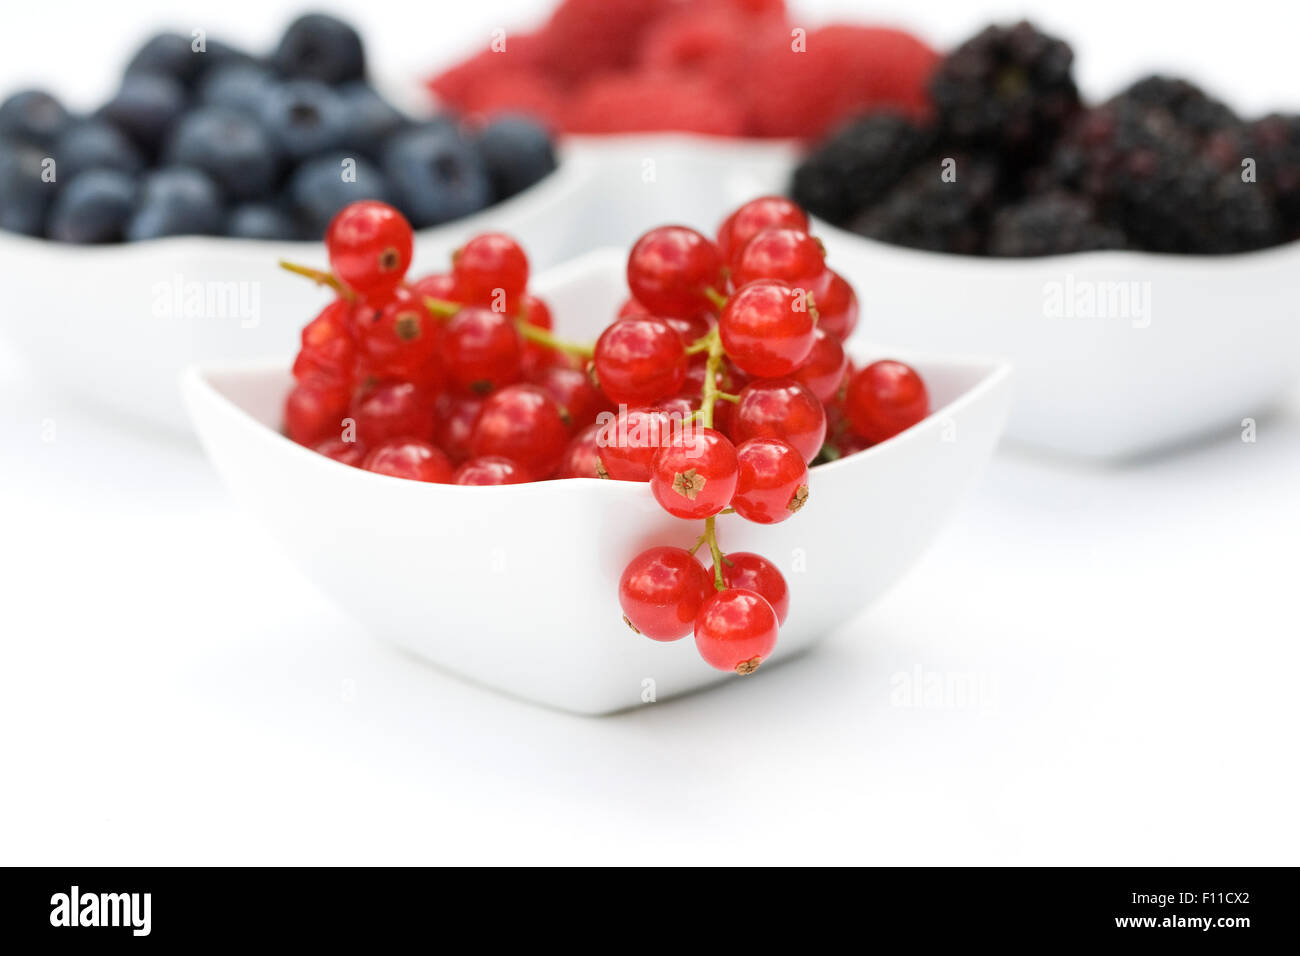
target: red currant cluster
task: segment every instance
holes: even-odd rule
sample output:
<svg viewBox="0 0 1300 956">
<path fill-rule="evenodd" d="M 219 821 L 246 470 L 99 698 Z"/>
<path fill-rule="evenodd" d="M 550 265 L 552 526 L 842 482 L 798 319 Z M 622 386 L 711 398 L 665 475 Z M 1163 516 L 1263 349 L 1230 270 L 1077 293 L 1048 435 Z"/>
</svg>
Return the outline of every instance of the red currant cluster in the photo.
<svg viewBox="0 0 1300 956">
<path fill-rule="evenodd" d="M 848 282 L 826 266 L 824 250 L 800 207 L 781 197 L 762 197 L 740 207 L 721 225 L 716 242 L 685 226 L 663 226 L 646 233 L 630 252 L 626 273 L 631 296 L 592 347 L 556 339 L 548 307 L 528 291 L 529 263 L 518 243 L 503 234 L 479 234 L 454 254 L 450 271 L 407 280 L 413 245 L 410 225 L 383 202 L 359 201 L 340 212 L 326 234 L 330 273 L 285 263 L 286 268 L 333 287 L 338 296 L 304 330 L 284 417 L 289 437 L 338 461 L 387 475 L 430 482 L 484 485 L 579 477 L 648 482 L 655 499 L 672 516 L 705 522 L 694 548 L 655 547 L 637 556 L 622 573 L 619 597 L 628 625 L 654 640 L 674 641 L 693 631 L 702 657 L 717 668 L 749 674 L 770 654 L 790 606 L 786 582 L 774 563 L 754 553 L 722 553 L 715 526 L 718 515 L 733 514 L 762 525 L 785 521 L 809 500 L 809 466 L 883 442 L 928 415 L 929 395 L 914 369 L 887 359 L 854 371 L 842 344 L 858 323 L 858 301 Z M 706 545 L 713 561 L 707 570 L 695 554 Z"/>
</svg>

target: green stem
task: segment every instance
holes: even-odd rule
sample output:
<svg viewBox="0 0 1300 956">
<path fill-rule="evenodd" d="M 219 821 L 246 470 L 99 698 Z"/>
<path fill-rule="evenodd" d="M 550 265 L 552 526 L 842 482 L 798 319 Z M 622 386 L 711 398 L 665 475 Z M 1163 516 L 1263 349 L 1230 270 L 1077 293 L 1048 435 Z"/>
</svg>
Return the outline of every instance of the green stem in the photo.
<svg viewBox="0 0 1300 956">
<path fill-rule="evenodd" d="M 725 589 L 725 585 L 722 570 L 723 564 L 726 559 L 718 544 L 716 532 L 716 516 L 709 516 L 705 521 L 705 532 L 704 537 L 708 544 L 713 559 L 714 573 L 714 585 L 716 590 L 721 591 Z"/>
<path fill-rule="evenodd" d="M 712 287 L 707 287 L 703 290 L 706 296 L 718 311 L 722 310 L 728 301 L 726 296 Z"/>
<path fill-rule="evenodd" d="M 426 296 L 422 298 L 430 313 L 439 318 L 450 318 L 460 311 L 462 307 L 460 303 L 439 299 L 432 297 Z"/>
<path fill-rule="evenodd" d="M 521 319 L 516 319 L 516 326 L 521 336 L 526 339 L 549 348 L 586 358 L 591 358 L 594 353 L 594 346 L 566 341 L 557 338 L 547 330 L 532 325 Z"/>
<path fill-rule="evenodd" d="M 288 272 L 311 279 L 318 285 L 324 285 L 331 288 L 348 301 L 352 301 L 356 296 L 348 289 L 331 273 L 284 260 L 279 260 L 279 266 Z"/>
<path fill-rule="evenodd" d="M 709 334 L 709 345 L 703 387 L 701 407 L 699 411 L 699 418 L 704 427 L 712 428 L 714 420 L 714 408 L 717 398 L 721 393 L 718 387 L 717 378 L 721 368 L 724 351 L 716 326 Z"/>
</svg>

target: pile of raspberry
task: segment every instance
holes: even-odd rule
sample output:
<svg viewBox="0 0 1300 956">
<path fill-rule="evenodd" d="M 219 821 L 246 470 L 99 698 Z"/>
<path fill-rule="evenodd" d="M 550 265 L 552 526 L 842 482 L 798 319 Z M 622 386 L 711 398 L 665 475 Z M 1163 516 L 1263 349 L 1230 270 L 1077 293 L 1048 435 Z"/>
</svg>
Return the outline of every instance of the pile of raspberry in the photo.
<svg viewBox="0 0 1300 956">
<path fill-rule="evenodd" d="M 682 225 L 659 226 L 640 237 L 628 256 L 629 298 L 593 345 L 565 341 L 554 335 L 549 308 L 529 291 L 527 255 L 512 238 L 493 232 L 477 236 L 454 254 L 451 271 L 407 280 L 413 242 L 410 227 L 394 208 L 368 200 L 340 211 L 326 235 L 331 272 L 289 266 L 335 289 L 339 295 L 304 329 L 284 416 L 287 436 L 337 461 L 391 477 L 463 485 L 499 485 L 551 479 L 584 478 L 647 482 L 656 501 L 673 517 L 705 523 L 692 548 L 665 546 L 644 551 L 624 570 L 619 594 L 627 625 L 656 641 L 676 640 L 693 631 L 705 661 L 724 670 L 750 674 L 770 652 L 790 606 L 785 582 L 775 564 L 756 554 L 722 552 L 715 522 L 723 514 L 766 525 L 786 521 L 810 501 L 809 465 L 855 453 L 910 428 L 930 412 L 928 391 L 915 369 L 889 359 L 854 369 L 842 344 L 858 323 L 858 298 L 847 280 L 829 268 L 804 210 L 782 197 L 761 197 L 740 207 L 722 223 L 715 240 Z M 705 546 L 714 561 L 707 571 L 695 553 Z"/>
<path fill-rule="evenodd" d="M 472 116 L 522 111 L 544 118 L 555 130 L 595 134 L 652 131 L 684 131 L 725 136 L 812 138 L 823 134 L 841 120 L 856 113 L 888 107 L 919 117 L 929 109 L 925 85 L 938 56 L 913 35 L 895 29 L 838 24 L 812 29 L 789 16 L 783 0 L 564 0 L 537 32 L 493 36 L 488 48 L 429 80 L 429 85 L 443 103 Z"/>
</svg>

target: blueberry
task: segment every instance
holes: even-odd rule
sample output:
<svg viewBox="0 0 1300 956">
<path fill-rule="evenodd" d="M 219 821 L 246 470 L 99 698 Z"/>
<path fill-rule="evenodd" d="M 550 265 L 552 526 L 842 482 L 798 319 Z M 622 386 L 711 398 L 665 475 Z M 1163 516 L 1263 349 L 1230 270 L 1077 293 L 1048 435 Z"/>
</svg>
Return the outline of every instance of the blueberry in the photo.
<svg viewBox="0 0 1300 956">
<path fill-rule="evenodd" d="M 11 95 L 0 104 L 0 136 L 15 138 L 48 149 L 69 123 L 69 115 L 59 101 L 49 93 L 41 90 L 24 90 Z"/>
<path fill-rule="evenodd" d="M 478 141 L 478 146 L 491 179 L 498 200 L 511 196 L 534 184 L 556 168 L 556 158 L 551 140 L 545 128 L 534 120 L 523 115 L 501 115 L 484 127 Z"/>
<path fill-rule="evenodd" d="M 214 70 L 238 65 L 259 66 L 257 59 L 244 51 L 218 40 L 206 39 L 205 48 L 199 55 L 199 61 L 195 76 L 200 81 Z"/>
<path fill-rule="evenodd" d="M 223 107 L 236 110 L 251 116 L 257 116 L 262 104 L 275 82 L 273 74 L 266 68 L 253 63 L 234 63 L 215 66 L 206 74 L 197 87 L 197 99 L 201 105 Z"/>
<path fill-rule="evenodd" d="M 99 115 L 130 136 L 135 143 L 149 154 L 155 154 L 169 131 L 184 110 L 187 97 L 185 89 L 176 80 L 161 74 L 140 73 L 126 77 L 116 95 L 99 110 Z"/>
<path fill-rule="evenodd" d="M 252 203 L 240 206 L 233 210 L 228 219 L 225 232 L 230 237 L 264 240 L 292 240 L 298 238 L 298 228 L 292 217 L 276 206 L 263 203 Z"/>
<path fill-rule="evenodd" d="M 120 241 L 133 210 L 137 186 L 133 176 L 114 169 L 92 169 L 69 181 L 60 192 L 51 208 L 46 234 L 56 240 L 79 243 L 103 243 Z"/>
<path fill-rule="evenodd" d="M 143 73 L 164 75 L 184 84 L 191 82 L 196 76 L 201 65 L 200 55 L 193 50 L 194 37 L 174 33 L 163 33 L 151 37 L 131 58 L 125 70 L 127 76 Z"/>
<path fill-rule="evenodd" d="M 56 184 L 44 181 L 42 177 L 42 164 L 45 158 L 44 151 L 28 143 L 0 139 L 0 229 L 34 236 L 43 234 L 45 213 L 56 190 Z"/>
<path fill-rule="evenodd" d="M 289 198 L 309 238 L 321 239 L 329 223 L 337 212 L 350 202 L 362 199 L 375 199 L 391 201 L 389 187 L 379 170 L 363 158 L 346 156 L 342 153 L 318 157 L 307 161 L 298 167 L 289 180 L 288 191 Z"/>
<path fill-rule="evenodd" d="M 291 160 L 301 160 L 340 147 L 347 131 L 347 109 L 338 95 L 326 85 L 310 80 L 294 80 L 276 86 L 267 93 L 259 111 L 259 119 L 278 149 Z"/>
<path fill-rule="evenodd" d="M 59 181 L 69 182 L 81 173 L 94 168 L 105 168 L 131 174 L 139 172 L 144 167 L 144 160 L 139 150 L 124 133 L 103 119 L 90 119 L 72 123 L 55 141 L 52 154 L 57 164 L 55 172 Z"/>
<path fill-rule="evenodd" d="M 220 191 L 211 178 L 200 170 L 184 167 L 166 167 L 149 172 L 141 182 L 138 205 L 126 228 L 126 237 L 130 242 L 175 235 L 209 235 L 221 233 L 224 222 Z"/>
<path fill-rule="evenodd" d="M 365 82 L 353 82 L 338 88 L 337 93 L 347 109 L 347 130 L 344 141 L 348 148 L 354 149 L 371 158 L 377 158 L 386 139 L 410 123 L 406 117 Z"/>
<path fill-rule="evenodd" d="M 454 126 L 436 122 L 398 133 L 386 145 L 384 152 L 384 168 L 399 206 L 416 228 L 439 224 L 474 212 L 488 205 L 492 198 L 492 187 L 485 167 L 475 146 L 465 140 Z"/>
<path fill-rule="evenodd" d="M 186 114 L 175 127 L 162 153 L 167 164 L 196 167 L 209 174 L 229 197 L 241 200 L 262 198 L 271 194 L 277 182 L 278 164 L 273 145 L 257 121 L 233 110 L 219 107 L 205 107 Z"/>
<path fill-rule="evenodd" d="M 272 58 L 274 65 L 286 77 L 314 79 L 329 84 L 336 84 L 364 78 L 365 72 L 365 59 L 361 39 L 352 27 L 331 16 L 315 13 L 300 16 L 287 28 Z"/>
</svg>

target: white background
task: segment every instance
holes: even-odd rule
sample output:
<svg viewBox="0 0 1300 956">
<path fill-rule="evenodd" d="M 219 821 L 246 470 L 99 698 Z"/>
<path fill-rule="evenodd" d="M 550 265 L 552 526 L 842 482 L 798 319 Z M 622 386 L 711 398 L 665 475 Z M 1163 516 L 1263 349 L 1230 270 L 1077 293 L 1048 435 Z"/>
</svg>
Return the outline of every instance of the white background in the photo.
<svg viewBox="0 0 1300 956">
<path fill-rule="evenodd" d="M 57 394 L 0 348 L 0 862 L 45 864 L 454 862 L 1297 863 L 1296 577 L 1300 516 L 1300 401 L 1260 417 L 1257 443 L 1244 444 L 1236 431 L 1123 468 L 1104 469 L 1006 452 L 996 460 L 950 530 L 899 588 L 814 653 L 741 683 L 611 718 L 585 719 L 538 709 L 459 682 L 367 637 L 363 623 L 344 619 L 229 502 L 196 448 L 102 417 Z M 1299 107 L 1293 5 L 1198 3 L 805 3 L 794 4 L 814 24 L 835 8 L 913 27 L 942 47 L 994 19 L 1042 7 L 1041 21 L 1073 41 L 1084 90 L 1098 96 L 1157 66 L 1187 71 L 1246 111 Z M 83 107 L 108 94 L 128 53 L 157 24 L 267 46 L 299 5 L 275 1 L 65 3 L 7 5 L 0 37 L 0 90 L 45 83 Z M 496 27 L 527 26 L 545 13 L 539 2 L 491 0 L 476 4 L 364 4 L 354 11 L 379 72 L 402 76 L 443 62 Z M 982 692 L 966 706 L 899 707 L 890 701 L 898 674 L 972 681 Z M 39 321 L 40 304 L 0 300 L 3 318 Z M 43 421 L 56 423 L 56 441 L 41 442 Z"/>
</svg>

